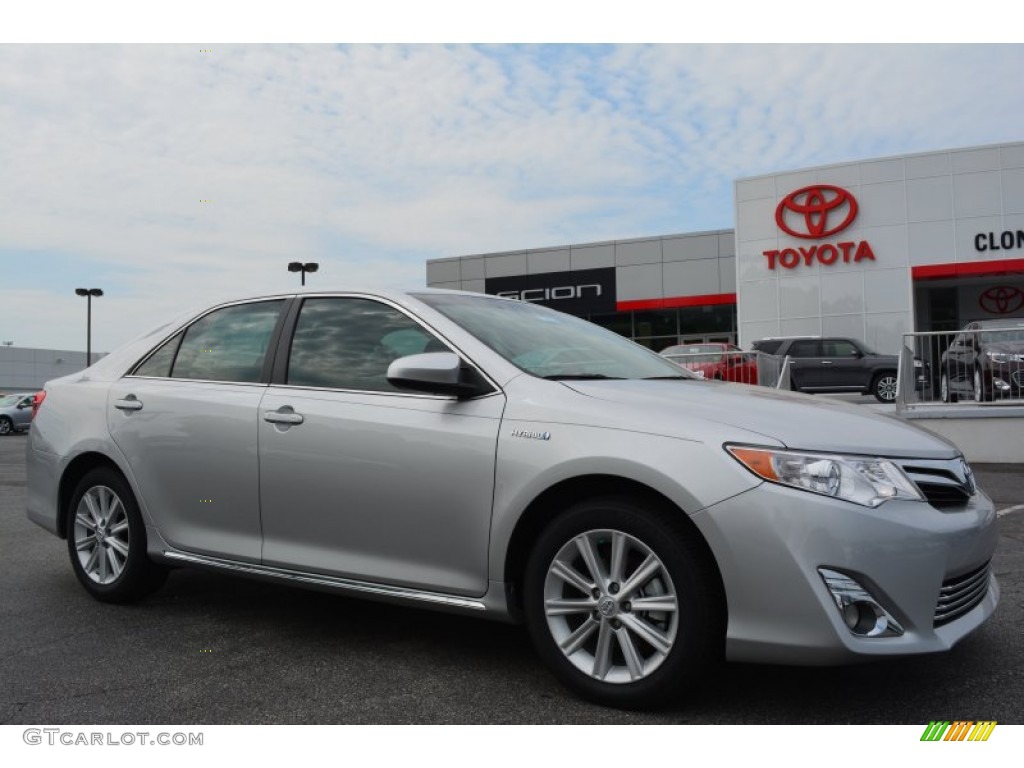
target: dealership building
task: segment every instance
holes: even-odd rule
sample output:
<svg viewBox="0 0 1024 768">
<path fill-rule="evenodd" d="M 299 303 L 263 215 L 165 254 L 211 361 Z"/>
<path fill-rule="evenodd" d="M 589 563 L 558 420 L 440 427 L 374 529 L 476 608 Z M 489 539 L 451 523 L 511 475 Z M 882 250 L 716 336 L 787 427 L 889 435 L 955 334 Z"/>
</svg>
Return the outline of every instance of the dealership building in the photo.
<svg viewBox="0 0 1024 768">
<path fill-rule="evenodd" d="M 657 349 L 678 343 L 729 341 L 745 347 L 766 336 L 837 335 L 861 339 L 879 352 L 896 353 L 905 332 L 954 330 L 974 320 L 1024 317 L 1024 142 L 866 160 L 741 179 L 734 183 L 735 229 L 664 235 L 438 259 L 427 262 L 427 285 L 510 296 L 571 312 Z"/>
</svg>

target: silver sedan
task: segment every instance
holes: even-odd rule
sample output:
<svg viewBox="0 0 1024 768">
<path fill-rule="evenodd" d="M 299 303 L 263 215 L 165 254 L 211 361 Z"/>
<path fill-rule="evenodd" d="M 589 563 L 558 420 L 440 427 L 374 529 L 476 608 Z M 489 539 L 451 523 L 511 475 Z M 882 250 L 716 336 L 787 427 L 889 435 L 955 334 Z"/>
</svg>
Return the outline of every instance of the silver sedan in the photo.
<svg viewBox="0 0 1024 768">
<path fill-rule="evenodd" d="M 622 707 L 652 706 L 684 693 L 722 659 L 818 665 L 947 650 L 991 616 L 1000 595 L 990 564 L 997 538 L 994 509 L 954 444 L 891 418 L 797 394 L 700 379 L 642 347 L 580 319 L 522 302 L 473 294 L 424 291 L 305 293 L 236 300 L 172 322 L 112 353 L 82 373 L 51 381 L 32 427 L 28 452 L 28 516 L 67 542 L 72 569 L 88 593 L 106 603 L 139 600 L 162 585 L 169 566 L 191 566 L 526 624 L 541 657 L 566 685 L 591 700 Z"/>
</svg>

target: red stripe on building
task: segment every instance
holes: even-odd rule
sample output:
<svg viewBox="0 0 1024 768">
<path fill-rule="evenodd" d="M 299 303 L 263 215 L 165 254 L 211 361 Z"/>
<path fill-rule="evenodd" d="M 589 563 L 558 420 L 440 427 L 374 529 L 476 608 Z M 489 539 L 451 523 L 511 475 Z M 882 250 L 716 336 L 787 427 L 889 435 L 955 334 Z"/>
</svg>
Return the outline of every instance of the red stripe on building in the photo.
<svg viewBox="0 0 1024 768">
<path fill-rule="evenodd" d="M 731 304 L 735 304 L 737 300 L 735 293 L 671 297 L 656 299 L 624 301 L 617 301 L 617 311 L 644 310 L 685 307 L 692 307 Z"/>
<path fill-rule="evenodd" d="M 911 271 L 913 280 L 923 280 L 970 276 L 995 276 L 1018 273 L 1024 273 L 1024 259 L 1008 259 L 1002 260 L 950 263 L 945 264 L 913 266 Z"/>
</svg>

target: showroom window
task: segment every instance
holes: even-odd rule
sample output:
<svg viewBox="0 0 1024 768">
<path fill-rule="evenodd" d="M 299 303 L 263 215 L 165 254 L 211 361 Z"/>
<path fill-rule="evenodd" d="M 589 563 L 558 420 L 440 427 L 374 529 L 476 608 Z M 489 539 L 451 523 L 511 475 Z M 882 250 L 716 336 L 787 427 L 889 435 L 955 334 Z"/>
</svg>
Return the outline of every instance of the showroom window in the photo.
<svg viewBox="0 0 1024 768">
<path fill-rule="evenodd" d="M 194 323 L 187 329 L 173 364 L 172 377 L 177 378 L 254 383 L 260 381 L 265 356 L 284 301 L 275 300 L 230 306 L 210 313 Z M 157 354 L 165 354 L 162 348 Z"/>
<path fill-rule="evenodd" d="M 446 345 L 400 311 L 377 301 L 358 298 L 318 298 L 305 300 L 300 312 L 292 342 L 286 383 L 290 385 L 371 391 L 399 391 L 386 380 L 387 369 L 394 360 L 409 355 L 427 352 L 451 351 Z"/>
</svg>

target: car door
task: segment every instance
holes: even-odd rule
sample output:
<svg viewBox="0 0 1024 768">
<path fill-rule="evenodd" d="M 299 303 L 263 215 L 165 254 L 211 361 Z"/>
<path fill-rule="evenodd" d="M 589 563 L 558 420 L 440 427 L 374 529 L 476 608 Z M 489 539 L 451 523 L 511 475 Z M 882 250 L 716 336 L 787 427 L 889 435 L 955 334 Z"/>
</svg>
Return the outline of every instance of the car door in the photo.
<svg viewBox="0 0 1024 768">
<path fill-rule="evenodd" d="M 822 339 L 821 373 L 820 384 L 822 388 L 841 390 L 867 389 L 870 385 L 871 372 L 861 350 L 852 341 L 845 339 Z"/>
<path fill-rule="evenodd" d="M 287 366 L 279 366 L 261 405 L 259 428 L 260 490 L 264 564 L 368 582 L 455 594 L 482 595 L 487 589 L 487 563 L 497 437 L 505 399 L 497 388 L 489 395 L 469 400 L 401 391 L 387 382 L 386 371 L 391 361 L 409 354 L 449 350 L 446 342 L 396 306 L 382 300 L 359 296 L 310 297 L 304 300 L 282 345 L 288 353 Z"/>
<path fill-rule="evenodd" d="M 822 376 L 821 342 L 817 339 L 799 339 L 791 342 L 786 353 L 790 358 L 790 374 L 793 388 L 799 390 L 808 389 L 812 390 L 819 387 Z"/>
<path fill-rule="evenodd" d="M 257 433 L 258 408 L 271 373 L 269 355 L 286 300 L 270 300 L 230 305 L 211 311 L 165 342 L 127 376 L 112 386 L 108 403 L 108 425 L 113 438 L 128 461 L 144 503 L 164 539 L 175 549 L 233 559 L 259 562 L 262 542 L 259 515 Z"/>
</svg>

